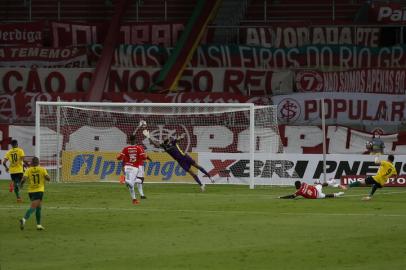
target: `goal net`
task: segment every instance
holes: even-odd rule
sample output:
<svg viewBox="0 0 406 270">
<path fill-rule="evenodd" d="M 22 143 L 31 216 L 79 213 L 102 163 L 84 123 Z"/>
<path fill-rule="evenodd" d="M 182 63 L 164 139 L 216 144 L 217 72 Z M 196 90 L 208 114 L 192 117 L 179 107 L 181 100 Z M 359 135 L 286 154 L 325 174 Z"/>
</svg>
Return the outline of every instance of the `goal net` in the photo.
<svg viewBox="0 0 406 270">
<path fill-rule="evenodd" d="M 283 148 L 278 130 L 276 106 L 255 106 L 251 104 L 209 104 L 124 103 L 47 102 L 46 102 L 37 102 L 36 110 L 36 154 L 48 170 L 53 181 L 75 182 L 80 181 L 118 181 L 123 166 L 115 157 L 128 143 L 128 137 L 132 134 L 136 135 L 137 143 L 143 145 L 152 160 L 145 163 L 145 182 L 194 182 L 193 178 L 174 160 L 165 152 L 151 144 L 143 134 L 144 129 L 148 130 L 152 139 L 161 143 L 164 138 L 184 135 L 184 139 L 179 141 L 179 148 L 190 156 L 211 175 L 217 183 L 248 184 L 252 188 L 256 185 L 274 184 L 271 177 L 286 165 L 272 161 L 272 154 L 282 152 Z M 192 166 L 193 171 L 197 173 L 202 182 L 209 183 L 209 178 Z M 142 120 L 147 123 L 146 127 L 138 125 Z"/>
</svg>

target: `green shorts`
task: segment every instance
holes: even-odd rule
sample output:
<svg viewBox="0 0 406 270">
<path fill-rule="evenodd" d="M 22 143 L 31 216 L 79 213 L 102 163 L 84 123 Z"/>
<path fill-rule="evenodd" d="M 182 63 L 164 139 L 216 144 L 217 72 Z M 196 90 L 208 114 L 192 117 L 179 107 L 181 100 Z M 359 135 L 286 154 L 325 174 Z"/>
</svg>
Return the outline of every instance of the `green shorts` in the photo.
<svg viewBox="0 0 406 270">
<path fill-rule="evenodd" d="M 30 200 L 30 201 L 41 200 L 42 202 L 43 197 L 43 193 L 45 192 L 30 192 L 32 193 L 28 193 Z"/>
<path fill-rule="evenodd" d="M 368 185 L 375 185 L 373 184 L 377 185 L 378 188 L 382 188 L 383 186 L 379 183 L 374 180 L 372 176 L 367 176 L 365 180 L 365 183 Z"/>
<path fill-rule="evenodd" d="M 23 175 L 23 173 L 12 173 L 14 174 L 10 174 L 10 176 L 13 182 L 17 184 L 19 184 L 21 182 Z"/>
</svg>

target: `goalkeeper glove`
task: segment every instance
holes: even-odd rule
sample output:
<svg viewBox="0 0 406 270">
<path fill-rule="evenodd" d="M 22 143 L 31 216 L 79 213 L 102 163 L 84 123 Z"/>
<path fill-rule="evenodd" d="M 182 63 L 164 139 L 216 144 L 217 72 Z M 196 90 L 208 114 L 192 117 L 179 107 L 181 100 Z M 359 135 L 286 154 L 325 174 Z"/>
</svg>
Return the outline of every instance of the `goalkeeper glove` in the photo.
<svg viewBox="0 0 406 270">
<path fill-rule="evenodd" d="M 143 130 L 143 135 L 147 138 L 149 139 L 150 138 L 150 134 L 148 130 L 144 129 L 146 130 Z"/>
</svg>

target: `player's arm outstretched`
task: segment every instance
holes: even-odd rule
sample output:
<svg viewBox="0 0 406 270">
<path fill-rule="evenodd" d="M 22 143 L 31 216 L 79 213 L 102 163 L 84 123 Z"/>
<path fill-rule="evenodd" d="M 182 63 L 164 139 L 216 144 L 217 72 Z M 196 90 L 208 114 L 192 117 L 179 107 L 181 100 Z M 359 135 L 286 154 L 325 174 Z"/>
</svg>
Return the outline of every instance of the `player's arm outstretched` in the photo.
<svg viewBox="0 0 406 270">
<path fill-rule="evenodd" d="M 2 162 L 2 163 L 4 167 L 6 172 L 9 172 L 9 168 L 7 164 L 8 160 L 8 158 L 4 158 Z"/>
<path fill-rule="evenodd" d="M 293 199 L 297 197 L 297 195 L 295 194 L 289 194 L 291 195 L 281 196 L 280 195 L 279 199 Z"/>
<path fill-rule="evenodd" d="M 153 140 L 150 136 L 150 134 L 148 130 L 146 128 L 144 131 L 143 129 L 143 134 L 149 141 L 149 142 L 157 148 L 160 148 L 161 146 L 160 142 L 158 141 Z M 150 160 L 149 157 L 148 159 Z"/>
</svg>

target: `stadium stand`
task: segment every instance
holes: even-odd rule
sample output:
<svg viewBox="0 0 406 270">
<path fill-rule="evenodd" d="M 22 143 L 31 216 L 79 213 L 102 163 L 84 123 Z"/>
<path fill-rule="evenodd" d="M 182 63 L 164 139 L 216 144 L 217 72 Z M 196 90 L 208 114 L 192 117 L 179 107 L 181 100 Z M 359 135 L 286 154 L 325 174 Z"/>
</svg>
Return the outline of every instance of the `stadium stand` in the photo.
<svg viewBox="0 0 406 270">
<path fill-rule="evenodd" d="M 352 21 L 354 15 L 361 6 L 361 3 L 354 3 L 354 1 L 348 0 L 337 0 L 333 6 L 331 2 L 320 0 L 303 1 L 297 0 L 252 0 L 248 6 L 247 14 L 244 20 L 251 21 L 311 21 L 311 22 L 323 20 L 323 21 L 330 20 L 332 21 L 337 20 L 346 20 Z"/>
<path fill-rule="evenodd" d="M 318 21 L 322 20 L 353 21 L 355 13 L 367 2 L 377 5 L 389 3 L 387 0 L 364 1 L 358 0 L 336 0 L 332 2 L 328 2 L 321 0 L 302 1 L 300 0 L 246 0 L 242 1 L 238 1 L 237 5 L 244 3 L 247 9 L 244 21 Z M 61 20 L 101 21 L 112 16 L 114 0 L 90 0 L 86 1 L 76 0 L 4 0 L 0 2 L 0 20 L 5 21 Z M 125 19 L 133 21 L 169 21 L 173 20 L 184 21 L 188 19 L 193 9 L 196 4 L 196 0 L 185 1 L 179 0 L 131 0 Z M 394 0 L 390 2 L 404 5 L 404 0 Z"/>
<path fill-rule="evenodd" d="M 140 4 L 139 11 L 139 15 L 138 20 L 141 21 L 187 21 L 192 13 L 193 9 L 196 4 L 196 0 L 185 1 L 179 0 L 170 1 L 158 0 L 143 0 Z M 136 18 L 135 14 L 130 18 Z"/>
<path fill-rule="evenodd" d="M 0 19 L 3 21 L 24 21 L 47 20 L 71 20 L 91 22 L 102 21 L 112 16 L 114 12 L 114 1 L 110 0 L 90 0 L 86 1 L 78 0 L 18 0 L 14 1 L 0 1 Z M 124 19 L 131 21 L 186 21 L 190 16 L 196 3 L 196 0 L 185 1 L 179 0 L 131 0 Z"/>
</svg>

